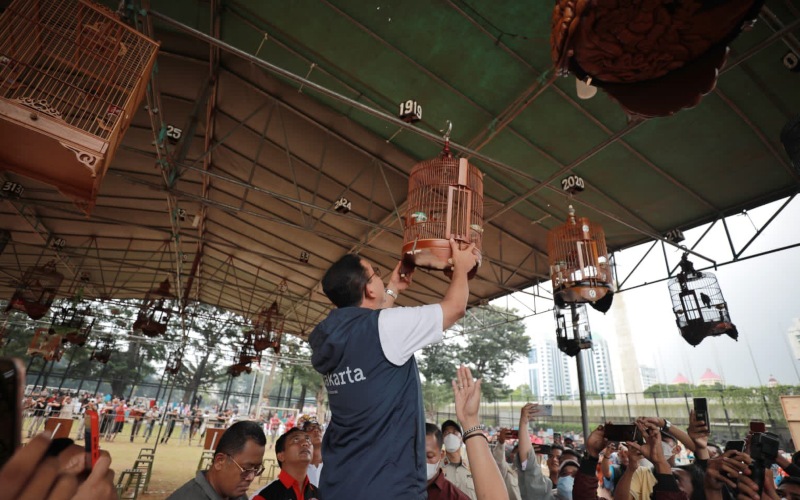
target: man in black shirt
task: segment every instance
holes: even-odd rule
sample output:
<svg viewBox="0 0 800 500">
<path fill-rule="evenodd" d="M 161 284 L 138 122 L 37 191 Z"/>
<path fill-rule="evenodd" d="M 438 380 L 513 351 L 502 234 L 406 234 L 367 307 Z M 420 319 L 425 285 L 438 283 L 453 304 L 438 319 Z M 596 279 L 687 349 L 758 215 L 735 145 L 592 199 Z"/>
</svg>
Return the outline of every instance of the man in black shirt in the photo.
<svg viewBox="0 0 800 500">
<path fill-rule="evenodd" d="M 297 427 L 294 427 L 279 437 L 275 444 L 276 457 L 281 470 L 277 479 L 268 485 L 255 496 L 252 500 L 315 500 L 320 497 L 319 491 L 309 480 L 307 476 L 307 470 L 313 454 L 313 446 L 309 434 Z"/>
</svg>

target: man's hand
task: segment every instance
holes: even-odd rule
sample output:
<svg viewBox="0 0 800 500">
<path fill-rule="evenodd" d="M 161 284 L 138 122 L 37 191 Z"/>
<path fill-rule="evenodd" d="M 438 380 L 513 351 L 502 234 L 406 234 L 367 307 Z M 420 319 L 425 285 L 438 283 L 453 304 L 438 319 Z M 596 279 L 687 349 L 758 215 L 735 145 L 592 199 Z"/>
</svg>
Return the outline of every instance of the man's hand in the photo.
<svg viewBox="0 0 800 500">
<path fill-rule="evenodd" d="M 528 403 L 521 408 L 520 415 L 519 427 L 521 428 L 526 427 L 531 420 L 539 413 L 538 404 L 536 403 Z"/>
<path fill-rule="evenodd" d="M 648 419 L 637 419 L 636 424 L 644 435 L 647 442 L 646 446 L 631 442 L 626 443 L 630 449 L 635 449 L 639 451 L 649 460 L 655 465 L 656 472 L 662 474 L 669 473 L 671 469 L 663 453 L 660 427 Z"/>
<path fill-rule="evenodd" d="M 400 275 L 401 262 L 398 262 L 391 274 L 389 281 L 385 287 L 399 294 L 407 289 L 411 284 L 413 276 L 413 271 L 405 275 Z"/>
<path fill-rule="evenodd" d="M 613 442 L 608 442 L 605 448 L 603 449 L 602 454 L 605 458 L 606 457 L 610 458 L 612 454 L 616 451 L 616 444 Z"/>
<path fill-rule="evenodd" d="M 606 447 L 607 443 L 604 434 L 604 426 L 598 426 L 588 437 L 585 444 L 587 452 L 591 457 L 597 458 L 601 450 Z"/>
<path fill-rule="evenodd" d="M 705 477 L 705 484 L 706 488 L 714 490 L 721 490 L 724 484 L 733 489 L 736 489 L 736 483 L 740 475 L 745 474 L 750 474 L 750 470 L 748 466 L 751 462 L 750 456 L 744 453 L 733 450 L 729 450 L 718 458 L 709 460 Z"/>
<path fill-rule="evenodd" d="M 692 409 L 689 414 L 690 418 L 690 424 L 687 431 L 688 434 L 695 444 L 695 451 L 696 455 L 700 450 L 706 450 L 708 442 L 709 429 L 705 421 L 697 420 L 694 410 Z"/>
<path fill-rule="evenodd" d="M 504 444 L 508 441 L 514 439 L 511 437 L 512 433 L 511 429 L 507 428 L 500 428 L 496 434 L 498 443 Z"/>
<path fill-rule="evenodd" d="M 475 255 L 475 244 L 471 243 L 465 250 L 460 249 L 460 243 L 451 237 L 450 240 L 450 244 L 452 255 L 450 261 L 454 273 L 462 273 L 465 275 L 469 273 L 479 262 L 479 255 Z"/>
<path fill-rule="evenodd" d="M 456 414 L 463 427 L 469 428 L 479 424 L 478 412 L 480 403 L 480 389 L 481 381 L 473 379 L 471 371 L 468 367 L 461 365 L 457 370 L 457 379 L 452 381 L 452 386 L 454 394 Z"/>
<path fill-rule="evenodd" d="M 763 489 L 760 496 L 758 492 L 757 485 L 753 479 L 743 474 L 739 476 L 737 487 L 738 487 L 737 500 L 780 500 L 774 486 L 774 481 L 771 469 L 766 469 L 763 484 Z"/>
</svg>

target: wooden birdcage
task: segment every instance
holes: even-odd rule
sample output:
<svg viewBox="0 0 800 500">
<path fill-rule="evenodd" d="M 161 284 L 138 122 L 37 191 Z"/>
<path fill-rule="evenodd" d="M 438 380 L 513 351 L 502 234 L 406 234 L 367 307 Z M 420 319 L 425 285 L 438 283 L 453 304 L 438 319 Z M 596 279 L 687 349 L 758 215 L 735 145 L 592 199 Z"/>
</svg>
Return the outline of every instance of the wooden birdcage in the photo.
<svg viewBox="0 0 800 500">
<path fill-rule="evenodd" d="M 560 350 L 566 354 L 574 357 L 583 349 L 588 349 L 592 348 L 592 340 L 587 309 L 585 304 L 580 304 L 572 303 L 563 308 L 557 306 L 553 309 L 556 322 L 557 345 Z"/>
<path fill-rule="evenodd" d="M 47 361 L 55 360 L 59 362 L 63 354 L 62 343 L 62 337 L 57 334 L 51 334 L 48 328 L 37 328 L 27 350 L 27 354 L 32 357 L 41 356 Z"/>
<path fill-rule="evenodd" d="M 682 335 L 687 342 L 694 346 L 698 345 L 705 337 L 712 336 L 727 335 L 738 341 L 738 331 L 736 327 L 731 321 L 727 306 L 714 273 L 696 271 L 692 263 L 688 259 L 688 254 L 684 253 L 680 262 L 681 272 L 675 277 L 670 279 L 668 284 L 677 325 Z"/>
<path fill-rule="evenodd" d="M 244 332 L 244 341 L 234 358 L 235 363 L 228 368 L 228 373 L 234 377 L 237 377 L 245 372 L 251 373 L 252 369 L 251 364 L 254 362 L 260 363 L 261 359 L 261 354 L 255 349 L 254 342 L 254 338 L 251 332 Z"/>
<path fill-rule="evenodd" d="M 178 374 L 182 367 L 183 366 L 182 361 L 183 354 L 182 350 L 177 350 L 170 354 L 167 361 L 165 369 L 167 373 L 174 375 Z"/>
<path fill-rule="evenodd" d="M 86 0 L 14 0 L 0 17 L 0 135 L 4 140 L 4 147 L 0 149 L 0 167 L 55 186 L 87 213 L 93 208 L 101 181 L 144 95 L 159 45 L 122 22 L 109 9 Z"/>
<path fill-rule="evenodd" d="M 551 280 L 556 301 L 561 304 L 582 303 L 590 303 L 596 308 L 604 312 L 610 308 L 610 300 L 602 301 L 612 290 L 612 274 L 609 262 L 603 229 L 599 224 L 593 223 L 586 218 L 576 218 L 574 208 L 569 205 L 569 217 L 566 223 L 549 231 L 547 241 Z"/>
<path fill-rule="evenodd" d="M 483 177 L 481 172 L 464 158 L 459 159 L 452 157 L 447 147 L 441 156 L 435 159 L 421 162 L 414 166 L 409 177 L 409 186 L 402 252 L 404 273 L 416 266 L 432 269 L 444 270 L 449 273 L 451 265 L 448 261 L 452 256 L 449 240 L 453 237 L 462 247 L 475 242 L 475 253 L 480 257 L 483 232 Z M 468 277 L 473 278 L 481 261 L 470 272 Z"/>
<path fill-rule="evenodd" d="M 145 335 L 151 337 L 156 337 L 165 334 L 170 319 L 173 313 L 173 303 L 176 298 L 170 291 L 170 284 L 169 279 L 165 279 L 156 289 L 153 289 L 148 292 L 138 313 L 137 318 L 133 325 L 133 331 L 136 333 L 140 332 Z"/>
<path fill-rule="evenodd" d="M 255 351 L 260 352 L 268 348 L 272 348 L 277 355 L 280 350 L 281 341 L 284 329 L 284 316 L 279 310 L 278 302 L 274 301 L 269 308 L 265 308 L 260 312 L 252 330 L 247 334 L 252 335 L 253 341 L 253 347 Z"/>
<path fill-rule="evenodd" d="M 106 364 L 110 359 L 110 357 L 115 348 L 115 343 L 112 337 L 103 337 L 105 338 L 98 339 L 90 355 L 90 360 L 95 360 L 102 364 Z"/>
<path fill-rule="evenodd" d="M 92 317 L 91 304 L 87 301 L 82 301 L 75 298 L 63 301 L 60 308 L 53 316 L 49 332 L 61 335 L 65 343 L 71 343 L 80 346 L 84 346 L 95 323 L 95 318 Z"/>
<path fill-rule="evenodd" d="M 37 320 L 46 315 L 49 310 L 63 280 L 63 275 L 57 271 L 55 261 L 52 261 L 43 267 L 30 267 L 24 274 L 7 306 L 6 311 L 13 309 L 23 311 L 32 319 Z"/>
</svg>

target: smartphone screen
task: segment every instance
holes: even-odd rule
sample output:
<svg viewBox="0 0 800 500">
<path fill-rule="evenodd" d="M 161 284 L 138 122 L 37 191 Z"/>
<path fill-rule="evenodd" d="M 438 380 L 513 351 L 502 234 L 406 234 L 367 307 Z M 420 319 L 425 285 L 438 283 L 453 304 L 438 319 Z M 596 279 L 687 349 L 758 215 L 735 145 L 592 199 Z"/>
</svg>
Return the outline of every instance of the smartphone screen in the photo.
<svg viewBox="0 0 800 500">
<path fill-rule="evenodd" d="M 510 435 L 509 439 L 518 439 L 519 437 L 519 433 L 518 429 L 513 429 L 510 431 Z"/>
<path fill-rule="evenodd" d="M 731 440 L 726 443 L 725 448 L 725 452 L 732 450 L 738 451 L 743 453 L 745 449 L 745 440 Z"/>
<path fill-rule="evenodd" d="M 625 442 L 629 441 L 636 442 L 638 439 L 638 428 L 633 424 L 607 424 L 604 428 L 604 436 L 608 441 L 619 442 Z"/>
<path fill-rule="evenodd" d="M 14 358 L 0 358 L 0 467 L 6 463 L 21 444 L 22 414 L 22 401 L 25 376 L 25 370 L 20 361 Z"/>
<path fill-rule="evenodd" d="M 709 419 L 707 402 L 707 398 L 694 398 L 694 405 L 695 417 L 697 420 L 701 420 L 705 422 L 706 426 L 710 427 L 711 424 Z"/>
<path fill-rule="evenodd" d="M 551 404 L 539 404 L 538 407 L 538 416 L 552 416 L 553 414 L 553 405 Z"/>
</svg>

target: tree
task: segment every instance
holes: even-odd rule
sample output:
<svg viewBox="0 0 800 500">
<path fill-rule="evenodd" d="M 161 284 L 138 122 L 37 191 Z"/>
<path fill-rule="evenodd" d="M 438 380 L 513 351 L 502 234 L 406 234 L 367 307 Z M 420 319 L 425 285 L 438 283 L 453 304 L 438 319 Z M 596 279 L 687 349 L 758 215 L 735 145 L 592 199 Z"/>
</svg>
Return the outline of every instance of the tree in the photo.
<svg viewBox="0 0 800 500">
<path fill-rule="evenodd" d="M 420 366 L 420 370 L 428 383 L 448 384 L 455 375 L 458 362 L 471 366 L 474 375 L 482 379 L 482 394 L 490 401 L 505 397 L 511 390 L 502 382 L 516 360 L 527 355 L 530 348 L 530 342 L 525 332 L 525 327 L 514 309 L 509 310 L 489 305 L 469 310 L 467 315 L 459 324 L 459 334 L 453 340 L 431 346 L 423 350 Z"/>
</svg>

